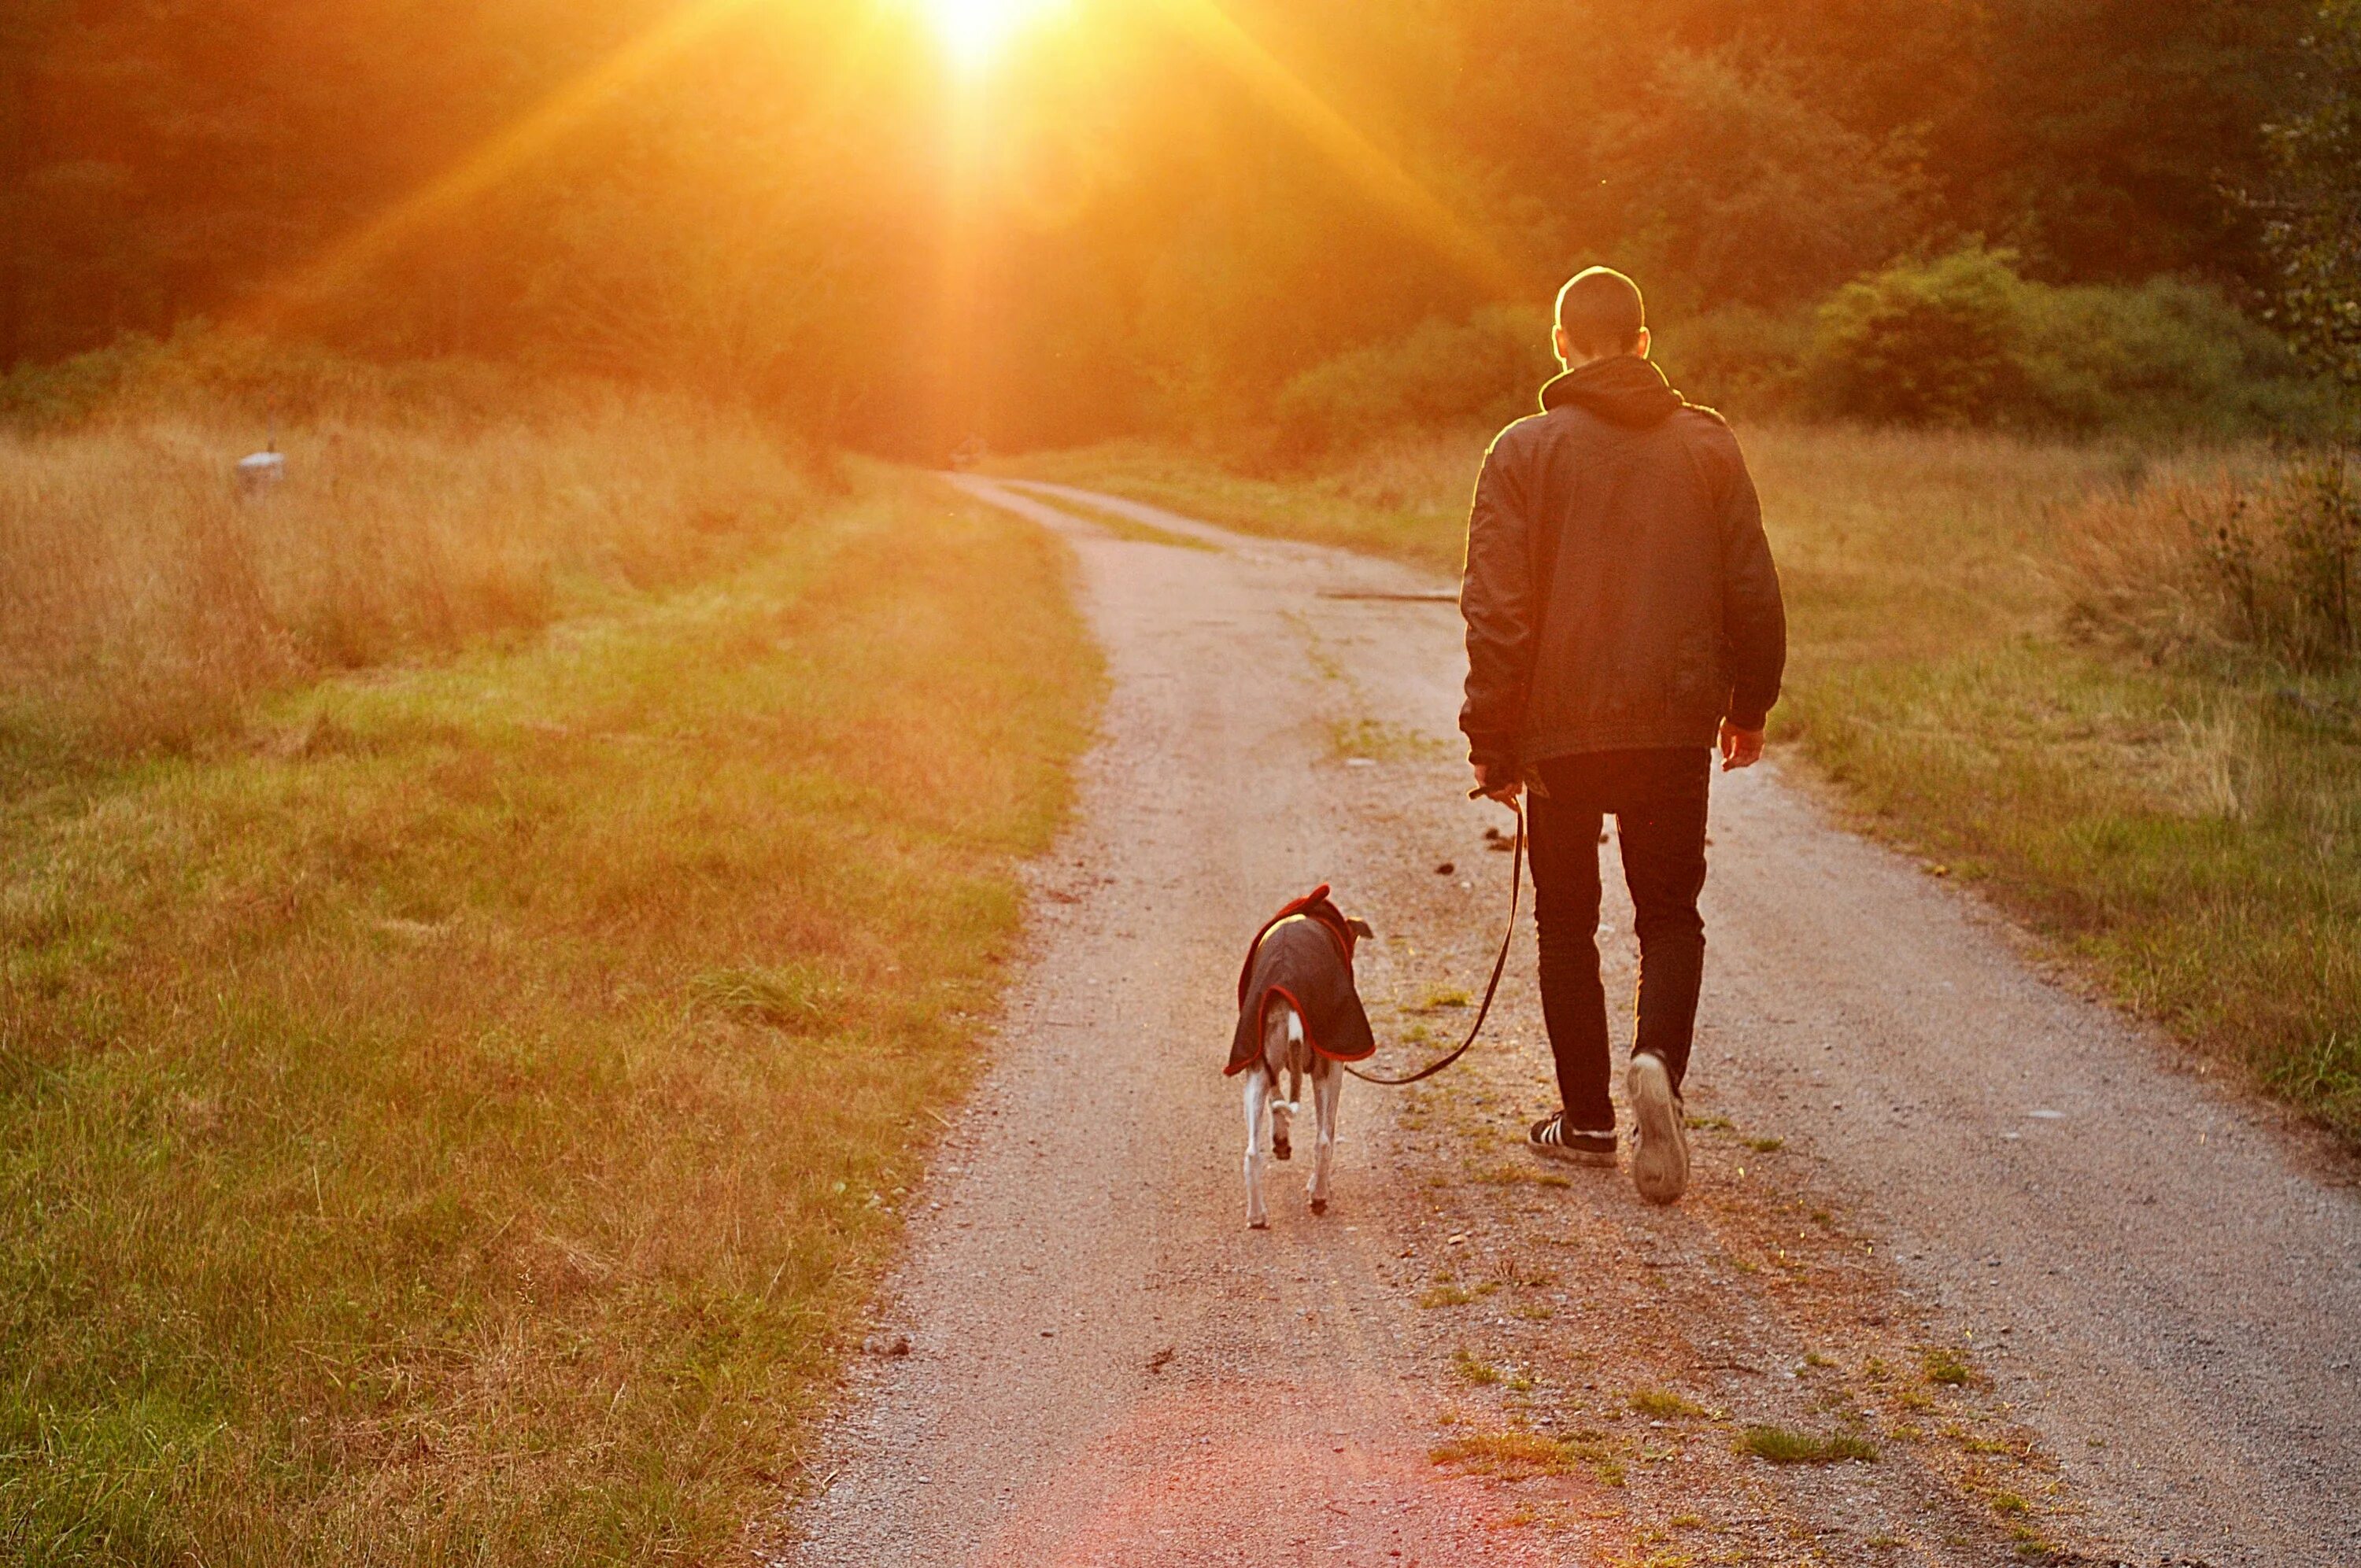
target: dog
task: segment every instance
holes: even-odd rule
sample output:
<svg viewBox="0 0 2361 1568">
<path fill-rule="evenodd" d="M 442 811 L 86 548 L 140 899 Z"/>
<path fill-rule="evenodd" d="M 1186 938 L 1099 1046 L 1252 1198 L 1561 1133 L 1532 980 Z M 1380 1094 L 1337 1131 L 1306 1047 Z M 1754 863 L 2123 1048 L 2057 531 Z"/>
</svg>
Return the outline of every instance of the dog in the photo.
<svg viewBox="0 0 2361 1568">
<path fill-rule="evenodd" d="M 1266 1113 L 1270 1125 L 1270 1154 L 1282 1162 L 1291 1157 L 1291 1119 L 1301 1113 L 1303 1079 L 1311 1079 L 1315 1119 L 1313 1168 L 1308 1187 L 1309 1207 L 1315 1216 L 1327 1212 L 1343 1063 L 1373 1056 L 1376 1045 L 1353 978 L 1355 944 L 1373 934 L 1367 922 L 1344 916 L 1323 885 L 1284 906 L 1260 929 L 1249 946 L 1238 983 L 1239 1014 L 1225 1075 L 1245 1074 L 1246 1153 L 1244 1165 L 1249 1228 L 1268 1228 L 1262 1187 Z M 1290 1086 L 1284 1099 L 1278 1094 L 1282 1075 Z"/>
</svg>

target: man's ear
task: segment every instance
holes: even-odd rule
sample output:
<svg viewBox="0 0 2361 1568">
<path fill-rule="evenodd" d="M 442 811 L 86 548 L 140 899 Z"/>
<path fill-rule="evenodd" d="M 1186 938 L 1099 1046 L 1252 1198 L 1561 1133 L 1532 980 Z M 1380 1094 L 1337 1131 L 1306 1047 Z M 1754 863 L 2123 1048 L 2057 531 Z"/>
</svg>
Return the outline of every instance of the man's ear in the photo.
<svg viewBox="0 0 2361 1568">
<path fill-rule="evenodd" d="M 1632 353 L 1643 360 L 1649 358 L 1652 345 L 1652 336 L 1649 329 L 1643 326 L 1639 330 Z"/>
<path fill-rule="evenodd" d="M 1375 934 L 1370 925 L 1364 919 L 1355 917 L 1347 919 L 1346 924 L 1349 930 L 1358 938 L 1367 939 L 1373 938 Z"/>
</svg>

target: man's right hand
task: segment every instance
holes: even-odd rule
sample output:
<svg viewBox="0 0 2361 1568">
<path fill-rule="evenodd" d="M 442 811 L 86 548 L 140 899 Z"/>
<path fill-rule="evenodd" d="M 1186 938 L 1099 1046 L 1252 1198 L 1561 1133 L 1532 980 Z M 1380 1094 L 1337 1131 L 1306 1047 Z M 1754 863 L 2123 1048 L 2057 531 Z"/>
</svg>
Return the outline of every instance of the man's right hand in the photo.
<svg viewBox="0 0 2361 1568">
<path fill-rule="evenodd" d="M 1485 797 L 1505 804 L 1513 804 L 1523 787 L 1521 774 L 1515 770 L 1481 762 L 1473 764 L 1477 792 Z"/>
<path fill-rule="evenodd" d="M 1719 728 L 1719 750 L 1722 770 L 1726 772 L 1751 766 L 1761 759 L 1764 749 L 1765 732 L 1763 729 L 1741 729 L 1725 718 Z"/>
</svg>

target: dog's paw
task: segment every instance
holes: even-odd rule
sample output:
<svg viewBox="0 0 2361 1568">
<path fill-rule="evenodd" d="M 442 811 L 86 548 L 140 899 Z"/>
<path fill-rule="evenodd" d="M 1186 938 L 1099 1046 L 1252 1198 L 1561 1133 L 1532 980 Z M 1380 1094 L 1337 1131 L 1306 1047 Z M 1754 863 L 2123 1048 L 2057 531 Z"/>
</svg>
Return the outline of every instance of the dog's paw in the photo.
<svg viewBox="0 0 2361 1568">
<path fill-rule="evenodd" d="M 1285 1140 L 1275 1140 L 1272 1151 L 1274 1158 L 1280 1161 L 1287 1161 L 1291 1159 L 1291 1143 Z"/>
<path fill-rule="evenodd" d="M 1314 1199 L 1311 1201 L 1309 1205 L 1311 1212 L 1315 1215 L 1323 1215 L 1327 1211 L 1329 1205 L 1326 1199 Z"/>
<path fill-rule="evenodd" d="M 1249 1220 L 1249 1226 L 1250 1230 L 1261 1231 L 1269 1229 L 1267 1219 Z"/>
</svg>

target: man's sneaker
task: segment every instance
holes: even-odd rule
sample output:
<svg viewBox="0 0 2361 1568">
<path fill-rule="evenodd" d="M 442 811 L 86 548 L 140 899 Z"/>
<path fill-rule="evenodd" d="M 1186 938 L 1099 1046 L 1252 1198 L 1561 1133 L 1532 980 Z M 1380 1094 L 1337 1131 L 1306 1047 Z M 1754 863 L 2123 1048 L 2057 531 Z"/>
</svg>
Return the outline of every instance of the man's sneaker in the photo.
<svg viewBox="0 0 2361 1568">
<path fill-rule="evenodd" d="M 1611 1128 L 1605 1131 L 1586 1131 L 1566 1127 L 1562 1111 L 1532 1125 L 1529 1133 L 1529 1146 L 1538 1155 L 1566 1163 L 1610 1168 L 1616 1164 L 1616 1135 Z"/>
<path fill-rule="evenodd" d="M 1631 1176 L 1641 1197 L 1653 1203 L 1670 1203 L 1681 1198 L 1687 1185 L 1689 1160 L 1682 1105 L 1673 1090 L 1666 1064 L 1653 1053 L 1634 1053 L 1627 1076 L 1627 1092 L 1636 1121 Z"/>
</svg>

